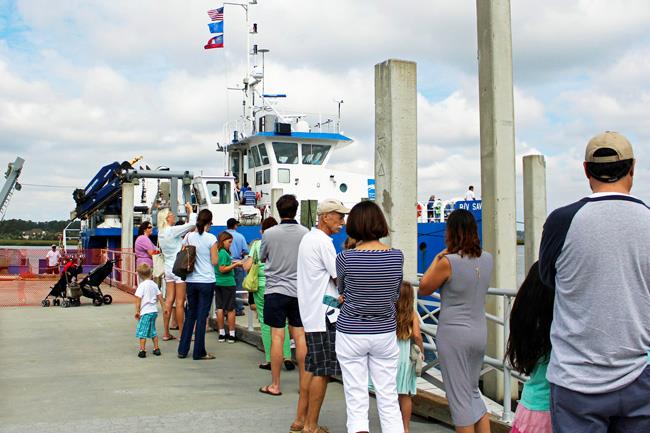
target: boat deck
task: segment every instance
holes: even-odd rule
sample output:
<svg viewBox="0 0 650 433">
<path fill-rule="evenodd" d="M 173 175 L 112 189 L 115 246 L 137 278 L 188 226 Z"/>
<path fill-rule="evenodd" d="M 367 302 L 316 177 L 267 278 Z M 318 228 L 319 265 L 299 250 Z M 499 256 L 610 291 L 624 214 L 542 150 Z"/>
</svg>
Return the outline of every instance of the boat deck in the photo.
<svg viewBox="0 0 650 433">
<path fill-rule="evenodd" d="M 0 341 L 3 349 L 0 353 L 0 389 L 4 389 L 0 396 L 0 432 L 152 432 L 165 431 L 192 432 L 286 432 L 294 414 L 297 397 L 297 372 L 282 372 L 283 396 L 273 397 L 259 393 L 257 389 L 269 381 L 269 373 L 256 367 L 263 355 L 254 346 L 241 342 L 233 345 L 216 343 L 216 333 L 207 333 L 207 349 L 218 357 L 212 361 L 194 361 L 175 357 L 177 341 L 161 342 L 162 357 L 155 357 L 149 353 L 146 359 L 137 358 L 137 341 L 134 335 L 133 305 L 120 304 L 98 307 L 91 306 L 89 299 L 82 298 L 82 306 L 64 309 L 60 307 L 0 307 Z M 333 382 L 329 388 L 321 415 L 321 423 L 330 427 L 332 432 L 345 432 L 345 406 L 341 383 Z M 414 416 L 411 432 L 452 432 L 448 426 Z M 380 431 L 374 400 L 371 398 L 371 431 Z M 40 301 L 50 287 L 46 284 L 40 290 L 47 290 L 36 297 Z"/>
</svg>

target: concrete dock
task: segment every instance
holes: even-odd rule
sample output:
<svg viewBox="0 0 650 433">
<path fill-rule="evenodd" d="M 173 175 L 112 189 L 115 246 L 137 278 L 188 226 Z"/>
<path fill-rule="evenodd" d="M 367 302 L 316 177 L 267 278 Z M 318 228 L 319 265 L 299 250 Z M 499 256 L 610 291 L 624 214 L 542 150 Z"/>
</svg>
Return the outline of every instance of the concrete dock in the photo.
<svg viewBox="0 0 650 433">
<path fill-rule="evenodd" d="M 258 388 L 270 381 L 270 373 L 256 368 L 263 355 L 254 347 L 242 342 L 234 344 L 218 343 L 216 333 L 207 333 L 206 348 L 218 358 L 211 361 L 196 361 L 176 358 L 177 341 L 161 342 L 162 357 L 153 357 L 151 341 L 147 343 L 148 355 L 146 359 L 138 359 L 133 305 L 122 304 L 94 307 L 84 300 L 81 307 L 72 308 L 10 307 L 0 308 L 0 390 L 0 432 L 200 432 L 287 432 L 294 415 L 297 398 L 297 372 L 283 372 L 283 396 L 274 397 L 258 393 Z M 328 426 L 332 432 L 345 432 L 345 405 L 342 384 L 331 383 L 321 414 L 321 424 Z M 414 416 L 410 431 L 435 433 L 454 431 L 446 425 Z M 371 432 L 380 431 L 374 399 L 371 399 Z M 158 331 L 162 330 L 162 321 L 159 316 Z"/>
</svg>

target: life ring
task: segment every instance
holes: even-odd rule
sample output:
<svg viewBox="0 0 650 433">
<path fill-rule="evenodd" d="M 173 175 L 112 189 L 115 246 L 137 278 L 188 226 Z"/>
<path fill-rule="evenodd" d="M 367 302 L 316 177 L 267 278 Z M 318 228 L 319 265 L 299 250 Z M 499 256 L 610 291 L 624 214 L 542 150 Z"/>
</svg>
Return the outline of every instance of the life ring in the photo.
<svg viewBox="0 0 650 433">
<path fill-rule="evenodd" d="M 417 205 L 417 218 L 420 218 L 422 215 L 423 210 L 423 206 L 422 204 L 418 202 Z"/>
</svg>

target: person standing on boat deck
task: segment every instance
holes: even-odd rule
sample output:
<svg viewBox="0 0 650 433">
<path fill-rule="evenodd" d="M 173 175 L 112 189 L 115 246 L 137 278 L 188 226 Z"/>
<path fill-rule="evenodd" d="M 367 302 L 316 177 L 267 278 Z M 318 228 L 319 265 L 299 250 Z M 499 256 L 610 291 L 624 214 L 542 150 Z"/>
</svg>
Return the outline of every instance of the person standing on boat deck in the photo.
<svg viewBox="0 0 650 433">
<path fill-rule="evenodd" d="M 51 249 L 46 255 L 47 265 L 48 263 L 47 273 L 52 274 L 58 274 L 58 269 L 59 263 L 61 259 L 61 255 L 59 251 L 57 251 L 57 246 L 54 244 L 52 244 Z"/>
<path fill-rule="evenodd" d="M 236 203 L 240 203 L 241 199 L 241 192 L 240 183 L 238 179 L 235 179 L 234 195 L 235 201 Z"/>
<path fill-rule="evenodd" d="M 436 256 L 420 281 L 419 294 L 427 296 L 440 288 L 441 306 L 436 341 L 442 374 L 453 423 L 458 433 L 490 433 L 489 415 L 479 389 L 479 379 L 487 344 L 487 327 L 484 304 L 493 269 L 493 257 L 481 249 L 476 222 L 470 211 L 459 209 L 452 212 L 447 219 L 446 236 L 446 248 Z"/>
<path fill-rule="evenodd" d="M 337 309 L 324 303 L 324 296 L 328 295 L 335 299 L 339 297 L 336 287 L 336 252 L 331 235 L 338 233 L 345 223 L 344 216 L 351 211 L 336 199 L 325 199 L 319 203 L 317 208 L 318 220 L 317 227 L 312 228 L 302 239 L 298 251 L 297 274 L 297 297 L 307 344 L 307 354 L 305 360 L 306 379 L 302 383 L 300 393 L 306 393 L 307 407 L 303 408 L 299 407 L 298 412 L 307 410 L 303 433 L 322 433 L 326 431 L 318 425 L 320 410 L 325 396 L 329 378 L 341 374 L 335 351 Z"/>
<path fill-rule="evenodd" d="M 271 327 L 272 342 L 271 347 L 271 361 L 272 383 L 259 389 L 260 392 L 272 395 L 281 395 L 280 371 L 283 360 L 282 348 L 284 343 L 285 335 L 284 327 L 288 321 L 296 347 L 296 357 L 299 365 L 300 377 L 299 381 L 301 387 L 305 376 L 304 363 L 306 352 L 306 342 L 297 299 L 297 269 L 298 251 L 301 240 L 308 230 L 299 224 L 295 219 L 299 203 L 294 195 L 282 195 L 275 204 L 282 223 L 265 231 L 262 237 L 260 252 L 260 261 L 265 262 L 266 286 L 264 313 L 265 323 Z M 293 430 L 301 430 L 304 423 L 304 414 L 298 414 L 292 426 Z M 298 405 L 303 407 L 307 406 L 306 402 L 300 402 L 304 397 L 301 392 Z"/>
<path fill-rule="evenodd" d="M 227 232 L 233 236 L 233 241 L 230 249 L 230 253 L 233 261 L 241 262 L 245 259 L 249 252 L 247 243 L 245 237 L 237 231 L 240 222 L 234 218 L 227 219 Z M 242 285 L 245 275 L 245 273 L 242 267 L 236 267 L 234 270 L 236 291 L 239 292 L 243 291 Z M 244 314 L 243 302 L 239 294 L 235 296 L 236 308 L 236 315 L 240 316 Z"/>
<path fill-rule="evenodd" d="M 547 218 L 542 235 L 539 258 L 540 277 L 545 284 L 556 289 L 551 336 L 552 349 L 547 374 L 551 387 L 551 416 L 554 433 L 577 432 L 604 433 L 609 432 L 650 432 L 650 320 L 650 262 L 649 258 L 650 232 L 650 209 L 640 200 L 631 195 L 635 165 L 633 149 L 629 141 L 619 133 L 607 131 L 592 138 L 586 145 L 584 171 L 593 194 L 567 206 L 555 210 Z"/>
<path fill-rule="evenodd" d="M 199 212 L 196 222 L 196 230 L 187 234 L 182 244 L 194 246 L 196 250 L 196 255 L 193 272 L 189 273 L 186 278 L 187 288 L 187 304 L 185 321 L 178 348 L 178 358 L 186 358 L 189 351 L 193 333 L 195 333 L 193 355 L 193 360 L 204 360 L 215 359 L 214 355 L 206 352 L 205 347 L 205 340 L 206 324 L 214 292 L 215 282 L 214 266 L 218 264 L 217 238 L 209 232 L 212 222 L 212 214 L 210 210 L 204 209 Z"/>
<path fill-rule="evenodd" d="M 341 252 L 336 259 L 336 269 L 339 292 L 344 299 L 336 326 L 336 353 L 341 368 L 347 409 L 347 433 L 369 432 L 369 401 L 368 386 L 370 377 L 375 387 L 378 412 L 383 433 L 404 433 L 404 428 L 397 395 L 397 377 L 399 358 L 396 330 L 396 305 L 403 277 L 403 253 L 380 242 L 389 232 L 388 224 L 380 208 L 373 201 L 364 201 L 351 208 L 346 227 L 347 233 L 358 242 L 355 248 Z"/>
<path fill-rule="evenodd" d="M 470 184 L 464 198 L 466 202 L 467 201 L 472 201 L 476 200 L 474 190 L 474 186 Z"/>
<path fill-rule="evenodd" d="M 163 322 L 164 326 L 163 341 L 168 341 L 175 338 L 170 333 L 170 320 L 174 315 L 180 335 L 182 331 L 185 314 L 186 284 L 181 278 L 173 273 L 173 267 L 177 254 L 180 250 L 182 241 L 184 236 L 195 227 L 196 219 L 196 215 L 192 213 L 192 207 L 190 203 L 186 203 L 185 207 L 188 217 L 188 223 L 181 225 L 175 225 L 176 221 L 176 215 L 168 208 L 158 211 L 158 243 L 164 259 L 165 267 L 165 306 L 163 312 Z"/>
<path fill-rule="evenodd" d="M 247 187 L 245 191 L 241 194 L 241 204 L 247 206 L 256 206 L 257 202 L 257 196 L 255 192 L 249 187 Z"/>
<path fill-rule="evenodd" d="M 150 239 L 150 237 L 153 231 L 153 226 L 151 222 L 145 221 L 140 224 L 138 231 L 138 236 L 136 239 L 134 246 L 134 251 L 136 258 L 136 268 L 141 264 L 145 263 L 151 268 L 153 268 L 153 261 L 152 256 L 158 252 L 156 247 Z"/>
</svg>

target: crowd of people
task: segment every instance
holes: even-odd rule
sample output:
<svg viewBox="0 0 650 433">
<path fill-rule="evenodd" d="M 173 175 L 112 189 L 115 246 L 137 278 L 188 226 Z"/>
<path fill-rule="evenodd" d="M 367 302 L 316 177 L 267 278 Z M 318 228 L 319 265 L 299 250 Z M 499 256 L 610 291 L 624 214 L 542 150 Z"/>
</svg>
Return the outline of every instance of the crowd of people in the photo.
<svg viewBox="0 0 650 433">
<path fill-rule="evenodd" d="M 295 369 L 288 340 L 293 338 L 299 377 L 299 394 L 290 433 L 328 433 L 318 420 L 330 377 L 341 376 L 345 395 L 348 433 L 369 432 L 369 390 L 375 393 L 382 432 L 408 433 L 419 358 L 424 352 L 418 315 L 414 308 L 414 287 L 403 278 L 403 253 L 381 242 L 390 231 L 381 209 L 373 201 L 363 201 L 349 209 L 333 198 L 319 202 L 317 225 L 309 230 L 295 220 L 299 202 L 294 195 L 284 195 L 275 203 L 281 221 L 269 217 L 262 222 L 261 239 L 236 247 L 236 224 L 216 237 L 209 232 L 212 221 L 210 210 L 203 210 L 186 225 L 174 226 L 174 215 L 164 213 L 158 243 L 165 256 L 165 276 L 168 286 L 165 298 L 150 281 L 150 245 L 141 241 L 137 308 L 139 356 L 145 355 L 145 340 L 152 337 L 156 356 L 160 354 L 155 329 L 155 304 L 162 304 L 166 322 L 164 339 L 171 338 L 168 322 L 174 311 L 181 335 L 176 355 L 187 358 L 194 333 L 193 360 L 215 359 L 205 348 L 206 322 L 213 297 L 216 303 L 219 341 L 235 342 L 236 293 L 246 272 L 256 272 L 257 286 L 250 290 L 260 323 L 266 359 L 259 367 L 271 371 L 270 382 L 258 389 L 269 397 L 282 395 L 281 369 Z M 513 425 L 513 433 L 650 432 L 650 327 L 645 319 L 650 311 L 649 209 L 642 201 L 630 195 L 635 162 L 631 145 L 621 134 L 608 132 L 594 137 L 587 145 L 584 168 L 593 195 L 551 213 L 544 227 L 539 262 L 532 266 L 516 297 L 510 318 L 511 332 L 505 357 L 514 369 L 530 377 L 524 387 Z M 441 303 L 436 340 L 439 361 L 453 422 L 458 433 L 490 432 L 490 417 L 478 386 L 487 344 L 485 301 L 493 270 L 493 255 L 482 249 L 473 213 L 459 208 L 449 215 L 445 235 L 446 248 L 438 253 L 418 284 L 420 296 L 440 292 Z M 183 281 L 168 270 L 167 255 L 174 256 L 186 244 L 196 249 L 194 269 Z M 337 254 L 331 237 L 344 227 L 349 237 L 342 252 Z"/>
</svg>

